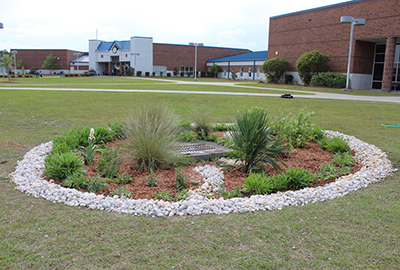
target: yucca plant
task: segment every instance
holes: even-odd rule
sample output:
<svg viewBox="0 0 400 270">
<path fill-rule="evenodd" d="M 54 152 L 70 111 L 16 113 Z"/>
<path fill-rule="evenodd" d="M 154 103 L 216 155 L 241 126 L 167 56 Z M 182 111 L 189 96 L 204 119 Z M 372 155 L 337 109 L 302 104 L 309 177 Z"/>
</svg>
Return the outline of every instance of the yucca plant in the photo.
<svg viewBox="0 0 400 270">
<path fill-rule="evenodd" d="M 254 108 L 243 113 L 238 115 L 230 133 L 235 148 L 239 149 L 241 157 L 240 159 L 244 162 L 243 171 L 246 173 L 250 172 L 255 169 L 259 169 L 265 163 L 271 164 L 275 169 L 280 170 L 280 168 L 276 161 L 283 162 L 275 155 L 277 154 L 286 152 L 286 147 L 282 146 L 279 141 L 270 136 L 270 130 L 268 126 L 269 123 L 267 113 L 263 110 L 259 108 Z"/>
<path fill-rule="evenodd" d="M 173 132 L 177 127 L 177 118 L 173 111 L 162 105 L 156 105 L 139 111 L 126 122 L 126 134 L 129 141 L 128 149 L 134 162 L 138 165 L 138 169 L 142 171 L 149 171 L 163 168 L 173 163 L 177 155 L 175 151 L 176 147 L 176 139 L 174 139 Z"/>
</svg>

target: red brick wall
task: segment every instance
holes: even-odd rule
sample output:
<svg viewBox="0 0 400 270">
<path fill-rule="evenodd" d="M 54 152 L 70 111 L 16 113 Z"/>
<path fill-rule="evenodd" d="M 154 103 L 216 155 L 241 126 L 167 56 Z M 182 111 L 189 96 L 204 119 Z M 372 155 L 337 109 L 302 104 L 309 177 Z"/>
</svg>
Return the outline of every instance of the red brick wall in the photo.
<svg viewBox="0 0 400 270">
<path fill-rule="evenodd" d="M 44 62 L 48 55 L 53 55 L 59 58 L 58 63 L 58 68 L 56 69 L 69 70 L 70 68 L 70 60 L 76 59 L 75 53 L 87 54 L 87 53 L 76 51 L 66 50 L 60 49 L 62 50 L 45 50 L 15 49 L 11 49 L 12 52 L 14 50 L 18 52 L 16 55 L 16 62 L 22 60 L 23 65 L 25 65 L 25 69 L 28 70 L 34 67 L 41 69 Z"/>
<path fill-rule="evenodd" d="M 153 46 L 153 66 L 167 66 L 167 70 L 172 71 L 175 67 L 179 69 L 183 66 L 190 66 L 194 67 L 195 63 L 195 47 L 187 45 L 159 44 L 154 43 Z M 250 51 L 246 49 L 235 49 L 227 48 L 209 47 L 203 46 L 201 47 L 197 47 L 197 71 L 207 71 L 206 61 L 210 59 L 214 59 L 248 52 Z"/>
<path fill-rule="evenodd" d="M 270 18 L 269 41 L 268 52 L 269 50 L 269 58 L 278 57 L 282 57 L 286 59 L 290 62 L 290 71 L 296 71 L 295 66 L 296 61 L 303 53 L 314 50 L 330 55 L 330 71 L 346 73 L 347 69 L 347 65 L 351 25 L 346 23 L 340 23 L 341 16 L 352 16 L 355 18 L 362 18 L 366 19 L 366 26 L 354 26 L 354 34 L 353 55 L 351 73 L 372 73 L 372 67 L 375 42 L 366 42 L 365 39 L 380 39 L 393 36 L 400 37 L 400 0 L 364 0 L 356 2 L 334 5 L 329 7 L 280 16 Z M 278 51 L 277 55 L 274 53 Z"/>
</svg>

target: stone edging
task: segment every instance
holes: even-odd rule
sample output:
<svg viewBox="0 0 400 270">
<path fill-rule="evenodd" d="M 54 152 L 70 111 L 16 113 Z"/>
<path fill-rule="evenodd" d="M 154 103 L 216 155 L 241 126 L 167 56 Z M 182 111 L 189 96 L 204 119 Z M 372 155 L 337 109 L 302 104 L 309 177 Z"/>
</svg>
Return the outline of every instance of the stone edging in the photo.
<svg viewBox="0 0 400 270">
<path fill-rule="evenodd" d="M 78 206 L 109 211 L 139 215 L 162 216 L 212 214 L 242 213 L 263 210 L 281 209 L 286 206 L 308 204 L 344 196 L 351 192 L 367 186 L 372 183 L 383 181 L 390 174 L 397 171 L 385 153 L 375 146 L 361 141 L 352 136 L 345 135 L 341 133 L 332 131 L 324 131 L 328 137 L 337 136 L 347 139 L 350 147 L 355 153 L 355 159 L 362 164 L 361 170 L 353 174 L 340 177 L 336 181 L 321 187 L 304 189 L 296 191 L 288 191 L 267 195 L 254 195 L 249 198 L 215 199 L 209 199 L 200 195 L 194 195 L 183 201 L 171 202 L 161 200 L 133 199 L 103 196 L 64 187 L 44 180 L 42 174 L 44 170 L 44 160 L 50 152 L 52 147 L 52 142 L 42 144 L 34 148 L 25 155 L 23 160 L 19 162 L 14 172 L 10 174 L 11 179 L 16 185 L 16 189 L 38 198 L 42 197 L 55 203 L 61 202 L 71 206 Z M 219 186 L 223 179 L 223 173 L 215 166 L 205 166 L 195 168 L 201 172 L 207 184 Z"/>
</svg>

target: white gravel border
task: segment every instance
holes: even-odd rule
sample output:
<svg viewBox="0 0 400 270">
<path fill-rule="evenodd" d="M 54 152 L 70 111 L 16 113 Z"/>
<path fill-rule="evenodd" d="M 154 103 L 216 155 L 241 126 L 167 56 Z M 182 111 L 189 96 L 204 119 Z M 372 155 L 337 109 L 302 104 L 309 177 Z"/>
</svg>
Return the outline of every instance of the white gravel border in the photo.
<svg viewBox="0 0 400 270">
<path fill-rule="evenodd" d="M 134 199 L 104 196 L 63 187 L 45 180 L 42 175 L 44 168 L 44 160 L 52 149 L 52 142 L 42 144 L 30 150 L 18 164 L 15 171 L 10 174 L 11 179 L 16 185 L 16 189 L 38 198 L 44 198 L 55 203 L 61 202 L 71 206 L 77 206 L 137 215 L 143 215 L 160 216 L 212 214 L 242 213 L 263 210 L 281 209 L 286 206 L 308 204 L 344 196 L 353 191 L 366 187 L 370 184 L 382 181 L 390 174 L 397 171 L 385 153 L 375 146 L 361 141 L 352 136 L 332 131 L 324 131 L 328 137 L 337 136 L 347 139 L 350 147 L 355 153 L 355 159 L 363 165 L 360 171 L 350 175 L 340 177 L 336 181 L 321 187 L 304 189 L 296 191 L 289 191 L 266 195 L 254 195 L 249 198 L 211 199 L 199 195 L 191 197 L 183 201 L 172 202 L 160 200 Z M 223 179 L 222 171 L 214 166 L 196 167 L 204 175 L 206 182 L 209 178 L 211 183 L 220 183 Z"/>
</svg>

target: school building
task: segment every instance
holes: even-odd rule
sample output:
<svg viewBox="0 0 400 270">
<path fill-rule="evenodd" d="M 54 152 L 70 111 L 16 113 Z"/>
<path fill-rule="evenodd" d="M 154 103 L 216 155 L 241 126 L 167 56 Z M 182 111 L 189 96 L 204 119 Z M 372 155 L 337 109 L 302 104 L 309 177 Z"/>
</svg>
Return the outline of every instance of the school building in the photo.
<svg viewBox="0 0 400 270">
<path fill-rule="evenodd" d="M 157 76 L 161 75 L 165 76 L 169 73 L 173 74 L 174 70 L 187 75 L 193 75 L 195 71 L 199 72 L 208 70 L 207 63 L 208 60 L 250 52 L 250 50 L 242 49 L 216 47 L 190 44 L 186 45 L 157 43 L 153 43 L 153 37 L 141 37 L 133 36 L 128 40 L 114 41 L 89 40 L 89 69 L 95 70 L 98 74 L 111 75 L 123 75 L 128 69 L 133 69 L 135 74 L 140 71 L 144 74 L 146 73 Z"/>
<path fill-rule="evenodd" d="M 400 0 L 354 0 L 341 3 L 277 16 L 270 18 L 269 38 L 268 49 L 270 58 L 279 57 L 284 58 L 290 62 L 290 73 L 294 76 L 296 81 L 301 81 L 296 71 L 296 60 L 306 52 L 315 50 L 330 56 L 330 71 L 334 72 L 347 73 L 350 37 L 351 23 L 341 23 L 341 16 L 350 16 L 356 19 L 365 19 L 365 25 L 354 25 L 352 52 L 350 71 L 350 89 L 378 90 L 386 92 L 400 89 Z"/>
</svg>

